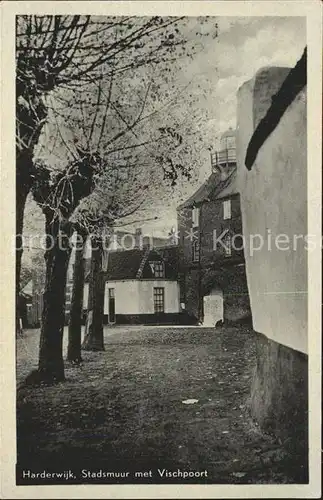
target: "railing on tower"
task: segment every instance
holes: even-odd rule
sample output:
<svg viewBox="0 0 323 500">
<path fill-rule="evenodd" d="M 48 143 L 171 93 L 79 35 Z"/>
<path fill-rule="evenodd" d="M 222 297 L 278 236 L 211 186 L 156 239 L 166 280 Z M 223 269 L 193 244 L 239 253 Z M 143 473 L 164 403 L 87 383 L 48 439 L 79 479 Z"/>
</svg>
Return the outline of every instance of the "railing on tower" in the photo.
<svg viewBox="0 0 323 500">
<path fill-rule="evenodd" d="M 229 148 L 222 150 L 211 153 L 211 162 L 212 170 L 218 166 L 223 166 L 231 164 L 236 162 L 236 148 Z"/>
</svg>

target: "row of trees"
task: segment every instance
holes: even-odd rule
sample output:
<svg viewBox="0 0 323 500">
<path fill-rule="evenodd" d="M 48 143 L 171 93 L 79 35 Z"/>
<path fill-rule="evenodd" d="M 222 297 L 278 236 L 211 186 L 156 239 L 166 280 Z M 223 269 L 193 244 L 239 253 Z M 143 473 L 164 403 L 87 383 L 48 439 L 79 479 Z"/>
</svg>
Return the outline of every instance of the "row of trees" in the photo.
<svg viewBox="0 0 323 500">
<path fill-rule="evenodd" d="M 65 307 L 66 274 L 71 252 L 71 236 L 77 234 L 78 242 L 75 261 L 72 305 L 70 317 L 68 358 L 75 363 L 80 361 L 81 318 L 84 277 L 84 262 L 83 255 L 85 240 L 89 237 L 93 244 L 88 316 L 84 349 L 103 349 L 103 308 L 102 239 L 109 236 L 109 231 L 116 221 L 143 211 L 156 196 L 161 197 L 182 178 L 189 178 L 191 174 L 193 137 L 196 145 L 196 130 L 193 110 L 194 96 L 188 96 L 187 88 L 176 83 L 176 71 L 184 57 L 192 57 L 201 46 L 203 36 L 216 36 L 217 24 L 203 19 L 196 24 L 209 22 L 209 29 L 191 36 L 191 21 L 185 18 L 136 17 L 50 16 L 18 16 L 16 38 L 16 161 L 17 217 L 16 290 L 19 295 L 20 283 L 24 211 L 27 198 L 30 193 L 43 212 L 45 220 L 46 248 L 45 252 L 46 274 L 38 370 L 33 376 L 34 380 L 51 382 L 65 380 L 62 347 Z"/>
</svg>

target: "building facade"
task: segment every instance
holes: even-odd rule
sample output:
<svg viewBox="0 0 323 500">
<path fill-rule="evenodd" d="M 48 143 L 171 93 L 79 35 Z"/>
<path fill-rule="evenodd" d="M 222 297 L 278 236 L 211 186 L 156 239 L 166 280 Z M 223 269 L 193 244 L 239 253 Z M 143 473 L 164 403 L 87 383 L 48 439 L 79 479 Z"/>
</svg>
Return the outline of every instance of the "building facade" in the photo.
<svg viewBox="0 0 323 500">
<path fill-rule="evenodd" d="M 153 236 L 143 234 L 141 228 L 137 228 L 134 232 L 130 232 L 113 228 L 107 241 L 105 251 L 106 256 L 109 254 L 113 254 L 116 252 L 128 252 L 135 251 L 133 254 L 129 253 L 125 254 L 131 258 L 131 255 L 135 255 L 137 250 L 143 250 L 147 248 L 162 248 L 170 246 L 173 246 L 174 242 L 172 238 L 164 238 Z M 75 250 L 73 248 L 69 264 L 67 274 L 65 313 L 66 323 L 68 323 L 72 297 L 73 281 L 75 254 Z M 89 242 L 87 242 L 85 252 L 85 274 L 89 273 L 91 262 L 91 250 Z M 85 313 L 87 305 L 87 300 L 88 286 L 86 284 L 83 308 Z M 123 308 L 121 311 L 121 302 L 118 301 L 119 314 L 123 314 Z M 105 315 L 109 315 L 107 310 L 108 298 L 105 303 L 106 305 Z M 124 266 L 123 258 L 119 258 L 120 262 L 120 265 Z M 116 287 L 120 288 L 120 282 Z"/>
<path fill-rule="evenodd" d="M 240 197 L 237 187 L 237 176 L 235 146 L 235 131 L 230 130 L 222 136 L 220 150 L 211 155 L 212 173 L 202 186 L 184 203 L 178 207 L 179 255 L 179 277 L 181 297 L 181 306 L 193 322 L 198 322 L 206 326 L 214 326 L 219 322 L 250 322 L 250 306 L 245 271 L 244 255 L 242 245 L 242 227 L 240 205 Z"/>
<path fill-rule="evenodd" d="M 108 252 L 107 263 L 107 270 L 105 274 L 104 324 L 179 324 L 185 321 L 180 309 L 180 296 L 177 278 L 178 274 L 178 246 L 163 247 L 157 249 L 148 247 L 141 249 L 137 248 L 125 251 L 113 250 Z M 85 313 L 87 308 L 89 289 L 89 284 L 85 283 L 83 306 Z"/>
<path fill-rule="evenodd" d="M 247 277 L 250 296 L 254 330 L 258 333 L 257 340 L 257 364 L 252 389 L 251 408 L 253 415 L 264 428 L 279 435 L 295 447 L 295 455 L 307 447 L 308 367 L 308 338 L 307 253 L 306 246 L 307 224 L 307 141 L 306 110 L 306 52 L 293 69 L 288 68 L 270 67 L 259 70 L 253 79 L 247 82 L 238 91 L 238 124 L 237 149 L 238 179 L 241 196 L 242 219 L 246 245 L 245 252 Z M 252 235 L 257 235 L 262 244 L 256 251 L 252 248 Z"/>
</svg>

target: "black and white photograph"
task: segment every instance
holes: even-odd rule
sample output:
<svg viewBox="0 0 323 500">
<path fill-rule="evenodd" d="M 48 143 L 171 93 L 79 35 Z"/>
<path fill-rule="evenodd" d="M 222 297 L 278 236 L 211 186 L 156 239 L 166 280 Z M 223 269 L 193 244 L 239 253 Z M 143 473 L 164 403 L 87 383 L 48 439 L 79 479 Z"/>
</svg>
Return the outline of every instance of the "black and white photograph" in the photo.
<svg viewBox="0 0 323 500">
<path fill-rule="evenodd" d="M 310 220 L 314 212 L 320 220 L 322 193 L 309 194 L 320 182 L 321 159 L 310 155 L 308 89 L 311 50 L 307 15 L 292 2 L 284 15 L 263 14 L 260 1 L 224 14 L 213 1 L 209 13 L 192 2 L 183 2 L 195 7 L 194 16 L 181 11 L 179 2 L 146 2 L 157 7 L 140 14 L 138 2 L 119 2 L 124 8 L 103 10 L 114 2 L 88 2 L 93 8 L 83 8 L 86 2 L 42 2 L 39 13 L 31 7 L 16 10 L 14 18 L 14 134 L 11 173 L 14 190 L 13 268 L 15 316 L 5 335 L 14 341 L 14 420 L 9 423 L 16 436 L 12 472 L 16 487 L 26 487 L 23 499 L 34 486 L 64 487 L 65 498 L 82 498 L 72 491 L 79 485 L 182 487 L 222 485 L 241 487 L 251 485 L 308 486 L 313 478 L 309 465 L 320 468 L 319 455 L 310 460 L 311 418 L 320 421 L 321 412 L 310 405 L 313 369 L 318 377 L 320 368 L 311 364 L 311 342 L 319 346 L 318 312 L 310 313 L 310 261 L 320 274 L 321 229 Z M 310 1 L 319 19 L 323 11 L 318 3 Z"/>
</svg>

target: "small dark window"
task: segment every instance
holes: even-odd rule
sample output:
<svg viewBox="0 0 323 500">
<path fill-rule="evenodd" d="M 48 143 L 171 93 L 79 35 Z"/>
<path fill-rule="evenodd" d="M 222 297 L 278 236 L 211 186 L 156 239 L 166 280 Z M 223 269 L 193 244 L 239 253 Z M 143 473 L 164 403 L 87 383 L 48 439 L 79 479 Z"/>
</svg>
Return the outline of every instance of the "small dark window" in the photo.
<svg viewBox="0 0 323 500">
<path fill-rule="evenodd" d="M 154 288 L 154 309 L 155 313 L 159 313 L 164 312 L 164 288 L 162 287 L 158 287 Z"/>
<path fill-rule="evenodd" d="M 199 242 L 198 240 L 194 240 L 192 244 L 192 259 L 194 262 L 198 262 L 200 258 L 200 249 Z"/>
<path fill-rule="evenodd" d="M 232 254 L 232 242 L 231 235 L 228 233 L 225 237 L 223 241 L 224 246 L 225 246 L 224 250 L 225 254 L 225 256 L 231 256 Z"/>
</svg>

